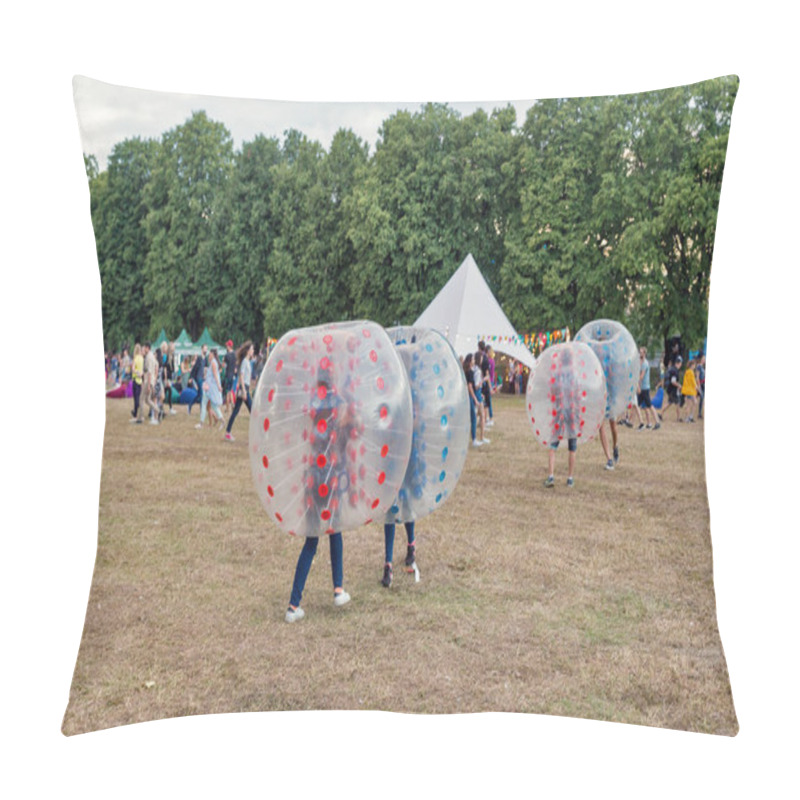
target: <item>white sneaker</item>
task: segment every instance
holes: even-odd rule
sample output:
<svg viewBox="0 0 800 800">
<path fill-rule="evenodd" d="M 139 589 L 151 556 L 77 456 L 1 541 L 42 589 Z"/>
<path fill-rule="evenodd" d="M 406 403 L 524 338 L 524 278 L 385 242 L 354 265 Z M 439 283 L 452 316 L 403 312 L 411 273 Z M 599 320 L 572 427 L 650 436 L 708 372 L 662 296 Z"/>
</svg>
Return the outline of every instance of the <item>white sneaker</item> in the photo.
<svg viewBox="0 0 800 800">
<path fill-rule="evenodd" d="M 334 594 L 334 605 L 338 607 L 346 604 L 350 601 L 351 597 L 346 591 L 341 591 L 343 592 Z"/>
<path fill-rule="evenodd" d="M 176 415 L 177 413 L 178 412 L 174 409 L 170 409 L 169 413 L 171 414 L 169 415 Z"/>
<path fill-rule="evenodd" d="M 199 423 L 195 425 L 195 429 L 202 429 L 203 425 Z"/>
<path fill-rule="evenodd" d="M 493 421 L 490 421 L 486 423 L 486 427 L 493 427 L 494 423 Z"/>
<path fill-rule="evenodd" d="M 290 607 L 287 610 L 285 616 L 285 621 L 288 623 L 292 623 L 300 620 L 305 616 L 302 608 L 298 607 L 294 609 Z"/>
<path fill-rule="evenodd" d="M 490 443 L 491 440 L 484 436 L 481 443 L 486 444 Z"/>
<path fill-rule="evenodd" d="M 157 418 L 153 417 L 150 420 L 150 424 L 153 425 L 158 425 L 159 423 Z"/>
<path fill-rule="evenodd" d="M 473 444 L 474 447 L 477 447 L 482 446 L 483 442 L 479 440 L 473 440 L 472 444 Z"/>
</svg>

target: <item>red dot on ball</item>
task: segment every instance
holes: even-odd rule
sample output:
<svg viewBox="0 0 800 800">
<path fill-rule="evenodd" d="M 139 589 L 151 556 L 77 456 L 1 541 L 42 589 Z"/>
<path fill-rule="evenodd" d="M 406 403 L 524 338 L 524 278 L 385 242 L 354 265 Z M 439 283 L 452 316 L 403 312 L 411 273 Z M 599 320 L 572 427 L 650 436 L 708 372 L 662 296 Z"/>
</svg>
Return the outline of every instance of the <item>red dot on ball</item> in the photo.
<svg viewBox="0 0 800 800">
<path fill-rule="evenodd" d="M 326 420 L 322 419 L 320 419 L 317 424 L 317 428 L 320 433 L 325 433 L 327 429 L 327 424 Z"/>
<path fill-rule="evenodd" d="M 319 487 L 318 492 L 321 497 L 325 497 L 327 496 L 329 492 L 328 487 L 326 484 L 321 484 Z"/>
<path fill-rule="evenodd" d="M 269 460 L 267 456 L 265 454 L 262 459 L 262 461 L 264 468 L 268 468 L 269 464 Z"/>
<path fill-rule="evenodd" d="M 379 499 L 376 498 L 371 505 L 372 509 L 375 509 L 379 504 Z"/>
<path fill-rule="evenodd" d="M 327 460 L 324 454 L 320 454 L 317 459 L 317 467 L 322 468 L 326 466 Z"/>
<path fill-rule="evenodd" d="M 267 488 L 267 491 L 270 497 L 273 497 L 274 495 L 274 491 L 272 486 L 270 484 Z"/>
<path fill-rule="evenodd" d="M 375 350 L 371 350 L 369 356 L 371 361 L 376 362 L 378 357 L 376 352 Z"/>
<path fill-rule="evenodd" d="M 322 519 L 327 521 L 331 516 L 331 512 L 326 509 L 322 511 L 321 516 Z"/>
<path fill-rule="evenodd" d="M 382 457 L 386 457 L 388 455 L 389 449 L 388 445 L 384 445 L 381 449 L 381 455 Z"/>
<path fill-rule="evenodd" d="M 380 472 L 378 476 L 378 483 L 382 485 L 384 483 L 386 476 L 384 472 Z"/>
<path fill-rule="evenodd" d="M 327 394 L 327 389 L 326 387 L 322 385 L 318 387 L 317 392 L 319 398 L 324 400 L 326 398 Z"/>
<path fill-rule="evenodd" d="M 269 430 L 270 424 L 269 418 L 265 418 L 263 426 L 265 432 Z"/>
<path fill-rule="evenodd" d="M 282 359 L 278 361 L 276 367 L 276 372 L 280 372 L 282 369 L 283 365 L 283 361 Z"/>
</svg>

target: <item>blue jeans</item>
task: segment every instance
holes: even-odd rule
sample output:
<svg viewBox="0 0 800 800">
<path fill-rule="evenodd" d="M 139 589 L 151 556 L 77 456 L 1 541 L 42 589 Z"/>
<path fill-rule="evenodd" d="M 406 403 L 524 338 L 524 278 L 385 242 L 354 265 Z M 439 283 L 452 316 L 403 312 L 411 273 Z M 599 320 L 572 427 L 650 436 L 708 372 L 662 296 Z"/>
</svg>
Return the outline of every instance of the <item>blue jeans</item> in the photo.
<svg viewBox="0 0 800 800">
<path fill-rule="evenodd" d="M 319 537 L 307 537 L 298 559 L 290 599 L 290 606 L 299 607 L 308 574 L 318 546 Z M 343 586 L 343 550 L 342 533 L 329 534 L 330 544 L 331 566 L 334 590 Z"/>
<path fill-rule="evenodd" d="M 252 404 L 248 387 L 245 387 L 246 395 L 246 399 L 242 399 L 241 397 L 237 397 L 236 400 L 235 405 L 227 426 L 227 433 L 230 433 L 234 422 L 238 414 L 243 403 L 245 403 L 249 412 L 252 412 Z"/>
<path fill-rule="evenodd" d="M 387 524 L 384 526 L 385 540 L 385 551 L 386 563 L 391 564 L 393 559 L 393 551 L 395 532 L 395 524 Z M 414 522 L 404 522 L 406 531 L 408 544 L 413 544 L 415 539 Z"/>
<path fill-rule="evenodd" d="M 476 405 L 474 400 L 471 394 L 469 395 L 470 405 L 470 414 L 471 436 L 472 441 L 474 442 L 476 437 L 477 427 Z"/>
</svg>

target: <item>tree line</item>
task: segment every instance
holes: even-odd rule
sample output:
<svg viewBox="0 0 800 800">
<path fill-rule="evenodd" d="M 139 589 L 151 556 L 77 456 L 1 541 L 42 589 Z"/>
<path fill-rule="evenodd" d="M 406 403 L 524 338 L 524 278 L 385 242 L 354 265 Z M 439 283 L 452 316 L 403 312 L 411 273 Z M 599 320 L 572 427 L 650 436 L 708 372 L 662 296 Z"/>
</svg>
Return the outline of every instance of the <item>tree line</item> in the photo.
<svg viewBox="0 0 800 800">
<path fill-rule="evenodd" d="M 102 172 L 93 156 L 85 155 L 102 289 L 103 332 L 107 350 L 155 336 L 162 327 L 174 336 L 183 328 L 195 339 L 206 325 L 214 335 L 233 339 L 279 337 L 290 328 L 364 317 L 385 325 L 412 324 L 470 251 L 513 325 L 520 332 L 569 326 L 574 331 L 591 318 L 610 317 L 624 321 L 639 342 L 658 342 L 678 332 L 693 347 L 706 335 L 710 272 L 720 191 L 737 78 L 730 76 L 687 86 L 633 95 L 545 100 L 532 105 L 520 127 L 513 106 L 463 116 L 445 104 L 427 104 L 414 113 L 400 110 L 383 121 L 374 151 L 349 129 L 339 129 L 327 150 L 298 130 L 287 130 L 282 139 L 259 135 L 236 150 L 227 127 L 200 110 L 158 140 L 130 138 L 115 145 Z"/>
</svg>

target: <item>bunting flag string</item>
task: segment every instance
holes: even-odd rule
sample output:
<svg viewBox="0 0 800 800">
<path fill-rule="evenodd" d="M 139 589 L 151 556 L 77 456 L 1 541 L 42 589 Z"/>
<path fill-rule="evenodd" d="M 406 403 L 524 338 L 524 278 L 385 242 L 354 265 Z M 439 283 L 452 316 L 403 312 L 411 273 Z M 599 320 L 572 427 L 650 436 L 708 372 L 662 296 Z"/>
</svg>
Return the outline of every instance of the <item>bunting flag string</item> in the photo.
<svg viewBox="0 0 800 800">
<path fill-rule="evenodd" d="M 479 336 L 478 341 L 483 340 L 489 344 L 494 343 L 514 343 L 527 347 L 536 357 L 551 344 L 570 341 L 571 335 L 568 327 L 547 331 L 538 331 L 527 334 L 512 337 L 508 336 L 487 335 Z"/>
</svg>

